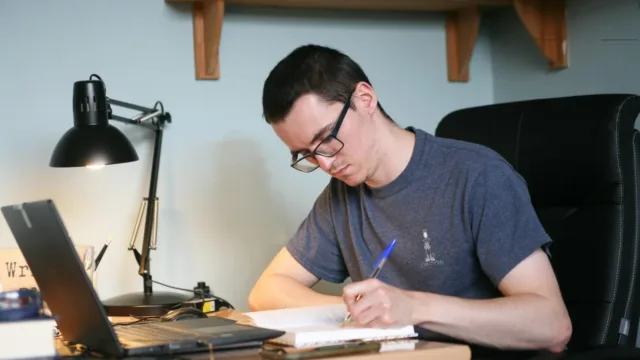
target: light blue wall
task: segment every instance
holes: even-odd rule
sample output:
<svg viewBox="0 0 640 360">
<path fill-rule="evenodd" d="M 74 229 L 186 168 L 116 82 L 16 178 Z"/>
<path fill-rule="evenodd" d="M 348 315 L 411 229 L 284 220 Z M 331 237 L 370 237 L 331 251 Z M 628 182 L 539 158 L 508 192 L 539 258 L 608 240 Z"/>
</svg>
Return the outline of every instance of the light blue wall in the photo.
<svg viewBox="0 0 640 360">
<path fill-rule="evenodd" d="M 150 133 L 140 129 L 117 125 L 131 137 L 142 159 L 136 163 L 107 167 L 99 171 L 52 169 L 47 166 L 55 142 L 72 124 L 71 96 L 73 82 L 97 73 L 105 80 L 109 97 L 148 106 L 160 99 L 175 118 L 165 135 L 159 187 L 160 207 L 158 250 L 153 253 L 152 272 L 156 280 L 181 287 L 193 288 L 197 281 L 206 281 L 214 292 L 245 310 L 247 294 L 263 268 L 298 226 L 329 177 L 321 172 L 308 175 L 289 169 L 287 151 L 261 117 L 261 85 L 272 66 L 296 46 L 307 43 L 321 43 L 339 48 L 357 59 L 369 75 L 386 110 L 403 126 L 414 125 L 432 132 L 442 116 L 457 108 L 493 103 L 492 63 L 488 38 L 482 33 L 471 64 L 471 82 L 464 84 L 447 83 L 444 23 L 441 14 L 368 14 L 356 12 L 315 12 L 229 8 L 225 16 L 220 56 L 222 78 L 217 81 L 194 81 L 191 13 L 186 6 L 169 6 L 161 0 L 4 0 L 0 2 L 0 103 L 2 127 L 0 133 L 0 205 L 53 197 L 76 243 L 101 246 L 110 234 L 114 239 L 98 272 L 97 290 L 102 298 L 142 289 L 134 258 L 126 249 L 142 196 L 147 190 L 151 153 Z M 15 242 L 4 222 L 0 220 L 0 247 L 15 247 Z M 120 115 L 134 114 L 123 110 Z"/>
<path fill-rule="evenodd" d="M 548 70 L 545 60 L 513 10 L 500 10 L 487 18 L 490 28 L 492 51 L 494 82 L 494 97 L 496 102 L 503 102 L 548 97 L 565 96 L 598 93 L 631 93 L 640 94 L 640 3 L 636 0 L 566 0 L 567 8 L 567 27 L 569 58 L 569 68 L 554 72 Z"/>
</svg>

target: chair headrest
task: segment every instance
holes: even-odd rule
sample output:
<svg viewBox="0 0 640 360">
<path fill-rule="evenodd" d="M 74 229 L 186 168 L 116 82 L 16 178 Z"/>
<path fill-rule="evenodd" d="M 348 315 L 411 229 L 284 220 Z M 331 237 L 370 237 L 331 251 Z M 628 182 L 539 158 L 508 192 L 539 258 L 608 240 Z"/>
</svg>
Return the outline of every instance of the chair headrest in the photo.
<svg viewBox="0 0 640 360">
<path fill-rule="evenodd" d="M 640 96 L 629 94 L 596 94 L 512 102 L 468 108 L 455 111 L 445 116 L 438 125 L 435 132 L 436 136 L 451 138 L 482 144 L 501 154 L 527 181 L 534 205 L 576 205 L 587 202 L 620 201 L 619 185 L 622 180 L 621 170 L 633 160 L 633 148 L 634 125 L 640 111 Z"/>
</svg>

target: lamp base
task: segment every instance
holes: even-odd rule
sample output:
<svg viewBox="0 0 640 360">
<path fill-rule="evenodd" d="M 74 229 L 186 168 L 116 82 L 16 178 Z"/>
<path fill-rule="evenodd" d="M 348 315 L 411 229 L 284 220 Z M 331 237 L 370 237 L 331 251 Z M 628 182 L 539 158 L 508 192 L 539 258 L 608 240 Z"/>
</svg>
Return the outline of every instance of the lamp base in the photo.
<svg viewBox="0 0 640 360">
<path fill-rule="evenodd" d="M 142 292 L 135 292 L 118 296 L 102 301 L 103 306 L 107 312 L 107 316 L 161 316 L 182 303 L 192 298 L 194 295 L 186 295 L 170 292 L 157 292 L 147 295 Z"/>
</svg>

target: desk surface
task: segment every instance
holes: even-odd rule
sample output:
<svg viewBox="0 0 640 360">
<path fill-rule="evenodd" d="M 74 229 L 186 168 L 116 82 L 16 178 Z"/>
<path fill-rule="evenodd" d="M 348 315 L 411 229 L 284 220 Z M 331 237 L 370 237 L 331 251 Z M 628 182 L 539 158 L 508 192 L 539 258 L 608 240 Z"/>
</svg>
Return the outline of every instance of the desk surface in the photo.
<svg viewBox="0 0 640 360">
<path fill-rule="evenodd" d="M 432 342 L 417 340 L 399 340 L 385 342 L 380 353 L 368 354 L 360 354 L 348 355 L 337 357 L 332 357 L 333 359 L 350 360 L 385 360 L 394 359 L 413 360 L 429 358 L 437 359 L 460 360 L 467 360 L 471 359 L 471 350 L 467 345 Z M 180 359 L 208 359 L 261 360 L 265 359 L 260 354 L 261 348 L 250 348 L 233 350 L 215 351 L 212 355 L 208 351 L 203 352 L 164 357 L 169 359 L 173 358 Z M 56 346 L 61 356 L 72 356 L 77 357 L 78 353 L 74 353 L 57 338 Z M 242 313 L 232 310 L 212 314 L 209 316 L 217 316 L 237 320 L 242 317 Z M 111 318 L 112 323 L 135 321 L 137 319 L 133 318 L 122 317 L 124 318 Z"/>
<path fill-rule="evenodd" d="M 386 350 L 379 353 L 367 354 L 358 354 L 335 357 L 331 359 L 350 360 L 389 360 L 393 359 L 412 360 L 436 359 L 459 360 L 467 360 L 471 359 L 471 352 L 468 346 L 435 342 L 417 341 L 414 349 L 399 348 Z M 179 359 L 183 360 L 188 359 L 212 359 L 253 360 L 265 360 L 260 354 L 261 348 L 247 348 L 234 350 L 216 351 L 212 354 L 206 351 L 179 355 L 162 357 L 162 359 Z M 70 353 L 67 347 L 63 345 L 61 341 L 57 341 L 56 345 L 61 356 L 72 356 L 78 359 L 78 354 Z M 129 359 L 139 359 L 139 357 L 132 357 Z"/>
<path fill-rule="evenodd" d="M 388 360 L 392 359 L 413 360 L 435 359 L 460 360 L 478 359 L 483 360 L 509 359 L 548 360 L 561 360 L 640 359 L 640 349 L 631 347 L 605 347 L 582 351 L 557 354 L 544 354 L 532 352 L 515 353 L 511 352 L 486 352 L 464 345 L 423 341 L 416 341 L 414 350 L 406 350 L 401 347 L 395 350 L 384 351 L 380 353 L 372 354 L 351 355 L 332 358 L 343 360 Z M 265 360 L 259 354 L 261 347 L 235 350 L 217 351 L 213 354 L 205 352 L 162 357 L 164 359 L 217 359 L 246 360 Z M 212 315 L 238 320 L 242 315 L 234 311 L 223 311 Z M 78 354 L 70 353 L 67 347 L 58 340 L 56 346 L 62 356 L 72 356 L 79 358 Z M 112 322 L 136 320 L 131 318 L 113 318 Z M 394 344 L 403 342 L 390 342 Z M 131 358 L 139 360 L 141 358 Z"/>
<path fill-rule="evenodd" d="M 393 359 L 412 360 L 436 359 L 459 360 L 469 360 L 471 357 L 471 352 L 468 346 L 433 342 L 419 341 L 415 343 L 415 349 L 410 350 L 399 348 L 394 350 L 390 349 L 379 353 L 367 354 L 358 354 L 335 357 L 332 359 L 349 360 L 389 360 Z M 237 350 L 218 352 L 215 353 L 215 359 L 252 360 L 266 360 L 259 355 L 260 348 L 253 348 L 251 349 Z M 188 359 L 210 359 L 210 354 L 205 352 L 189 355 Z"/>
</svg>

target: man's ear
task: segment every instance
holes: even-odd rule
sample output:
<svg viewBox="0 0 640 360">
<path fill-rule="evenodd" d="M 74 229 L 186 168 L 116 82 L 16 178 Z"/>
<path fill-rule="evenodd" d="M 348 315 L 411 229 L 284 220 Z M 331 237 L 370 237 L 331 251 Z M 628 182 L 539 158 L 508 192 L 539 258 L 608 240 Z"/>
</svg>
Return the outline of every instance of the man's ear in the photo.
<svg viewBox="0 0 640 360">
<path fill-rule="evenodd" d="M 376 93 L 375 92 L 371 85 L 365 82 L 360 82 L 356 87 L 354 93 L 354 98 L 356 98 L 351 100 L 356 102 L 356 110 L 360 107 L 371 117 L 376 110 L 378 101 Z"/>
</svg>

